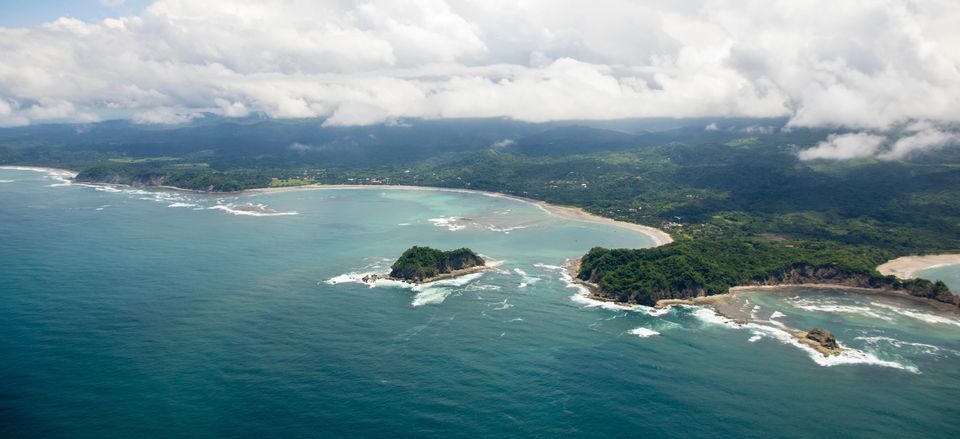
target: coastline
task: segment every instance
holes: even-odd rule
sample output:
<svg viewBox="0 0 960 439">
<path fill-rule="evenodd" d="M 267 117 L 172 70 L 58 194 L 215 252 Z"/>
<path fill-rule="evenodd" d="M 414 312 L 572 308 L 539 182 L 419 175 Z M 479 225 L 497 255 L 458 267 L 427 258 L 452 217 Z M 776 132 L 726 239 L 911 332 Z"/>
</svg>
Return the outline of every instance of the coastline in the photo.
<svg viewBox="0 0 960 439">
<path fill-rule="evenodd" d="M 569 220 L 603 224 L 635 231 L 650 237 L 655 247 L 673 242 L 671 235 L 657 228 L 612 219 L 593 214 L 576 207 L 554 205 L 543 201 L 499 193 L 469 189 L 400 185 L 322 184 L 307 185 L 277 188 L 257 188 L 234 192 L 223 192 L 222 194 L 263 194 L 307 190 L 347 190 L 352 189 L 375 190 L 411 190 L 477 194 L 498 198 L 508 199 L 534 205 L 550 215 Z M 674 305 L 709 305 L 722 315 L 737 320 L 734 316 L 728 315 L 724 306 L 740 293 L 759 293 L 794 288 L 831 289 L 904 298 L 929 305 L 934 308 L 955 315 L 960 315 L 957 308 L 934 300 L 910 295 L 901 291 L 877 288 L 854 287 L 836 284 L 784 284 L 780 285 L 745 285 L 732 287 L 726 293 L 685 299 L 662 299 L 656 302 L 655 307 L 662 308 Z M 902 279 L 912 279 L 918 271 L 956 264 L 960 264 L 960 254 L 940 254 L 942 255 L 909 256 L 893 259 L 876 268 L 882 274 L 895 276 Z M 580 280 L 575 275 L 579 272 L 580 258 L 568 260 L 564 268 L 576 284 L 586 287 L 589 292 L 586 298 L 624 306 L 634 306 L 638 304 L 618 301 L 600 295 L 596 284 Z M 67 169 L 36 166 L 0 165 L 0 169 L 30 171 L 52 174 L 75 179 L 77 172 Z M 428 283 L 473 273 L 497 267 L 503 261 L 499 261 L 481 266 L 442 275 L 420 282 Z M 213 195 L 221 192 L 210 192 L 161 185 L 144 187 L 149 189 L 168 190 Z M 93 183 L 108 186 L 133 187 L 129 185 L 119 184 Z"/>
<path fill-rule="evenodd" d="M 7 165 L 0 165 L 0 169 L 12 170 L 29 171 L 45 173 L 51 173 L 66 176 L 73 178 L 79 174 L 74 171 L 66 169 L 58 168 L 31 166 Z"/>
<path fill-rule="evenodd" d="M 611 219 L 587 212 L 581 208 L 551 204 L 544 201 L 500 193 L 470 189 L 433 187 L 427 186 L 395 185 L 327 184 L 311 184 L 307 185 L 276 188 L 258 188 L 241 191 L 241 193 L 274 193 L 304 190 L 333 190 L 352 189 L 375 190 L 415 190 L 478 194 L 496 198 L 508 199 L 533 205 L 553 216 L 569 220 L 602 224 L 621 228 L 641 233 L 648 236 L 653 242 L 655 248 L 673 242 L 672 236 L 662 230 L 649 226 Z"/>
<path fill-rule="evenodd" d="M 343 190 L 352 189 L 375 190 L 411 190 L 477 194 L 497 198 L 508 199 L 533 205 L 552 216 L 568 220 L 601 224 L 625 229 L 643 234 L 650 238 L 655 248 L 673 242 L 672 236 L 662 230 L 649 226 L 611 219 L 590 213 L 578 207 L 555 205 L 543 201 L 494 192 L 466 189 L 403 185 L 370 185 L 348 184 L 311 184 L 307 185 L 275 188 L 257 188 L 234 192 L 223 192 L 222 194 L 262 194 L 286 192 L 305 190 Z M 0 169 L 25 170 L 37 172 L 56 173 L 72 178 L 76 177 L 77 172 L 65 169 L 45 167 L 4 165 Z M 146 186 L 149 188 L 207 194 L 221 194 L 218 192 L 208 192 L 161 185 L 159 186 Z M 129 185 L 115 184 L 108 185 L 130 187 Z"/>
<path fill-rule="evenodd" d="M 766 293 L 797 288 L 838 290 L 861 294 L 866 294 L 900 298 L 906 299 L 919 304 L 925 304 L 941 312 L 952 315 L 960 316 L 960 309 L 952 305 L 927 298 L 915 296 L 903 291 L 889 289 L 857 287 L 835 284 L 810 283 L 810 284 L 750 285 L 732 286 L 726 293 L 706 296 L 700 296 L 683 299 L 661 299 L 655 303 L 654 308 L 661 309 L 676 305 L 709 306 L 722 316 L 741 323 L 746 323 L 750 319 L 742 314 L 739 309 L 732 305 L 734 299 L 741 294 L 751 294 Z M 626 307 L 636 306 L 636 303 L 622 302 L 600 295 L 598 285 L 581 280 L 575 276 L 579 273 L 580 259 L 576 258 L 567 261 L 564 267 L 573 282 L 586 288 L 590 292 L 585 296 L 589 299 L 613 304 Z"/>
<path fill-rule="evenodd" d="M 705 301 L 697 304 L 709 303 L 721 306 L 741 294 L 753 294 L 774 292 L 789 289 L 800 288 L 838 290 L 860 294 L 874 295 L 906 299 L 919 304 L 924 304 L 944 313 L 960 316 L 960 309 L 952 305 L 927 298 L 914 296 L 904 291 L 881 288 L 873 288 L 855 287 L 836 284 L 792 284 L 772 285 L 738 286 L 730 288 L 727 293 L 706 297 L 715 298 L 710 301 Z M 735 318 L 735 316 L 727 315 L 719 309 L 717 311 L 729 318 Z"/>
<path fill-rule="evenodd" d="M 889 261 L 877 267 L 877 271 L 884 275 L 892 275 L 902 279 L 911 279 L 915 277 L 917 272 L 947 266 L 960 264 L 960 254 L 939 254 L 941 255 L 908 256 L 897 258 Z"/>
</svg>

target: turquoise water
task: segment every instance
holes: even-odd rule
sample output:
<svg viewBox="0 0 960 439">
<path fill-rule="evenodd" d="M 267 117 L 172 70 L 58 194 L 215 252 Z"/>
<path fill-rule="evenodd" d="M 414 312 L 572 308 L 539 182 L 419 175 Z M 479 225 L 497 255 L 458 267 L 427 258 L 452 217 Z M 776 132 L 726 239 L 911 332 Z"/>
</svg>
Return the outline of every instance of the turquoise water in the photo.
<svg viewBox="0 0 960 439">
<path fill-rule="evenodd" d="M 957 437 L 960 433 L 960 322 L 911 303 L 834 291 L 797 290 L 744 296 L 743 308 L 768 324 L 736 326 L 704 308 L 677 307 L 663 313 L 599 305 L 580 298 L 558 266 L 594 246 L 647 246 L 650 240 L 631 231 L 555 218 L 529 204 L 481 195 L 422 191 L 324 190 L 224 197 L 66 185 L 43 173 L 0 170 L 0 421 L 0 437 L 90 437 L 311 437 L 328 435 L 509 436 L 855 437 L 896 436 Z M 504 264 L 496 271 L 417 291 L 382 283 L 373 288 L 350 280 L 364 273 L 380 271 L 405 248 L 415 244 L 449 248 L 467 246 Z M 843 357 L 825 360 L 793 344 L 783 328 L 828 327 L 849 350 Z M 264 204 L 272 216 L 236 215 L 245 203 Z"/>
<path fill-rule="evenodd" d="M 941 280 L 947 284 L 954 293 L 960 291 L 960 266 L 953 265 L 949 266 L 939 267 L 918 272 L 917 276 L 921 278 L 936 280 Z"/>
</svg>

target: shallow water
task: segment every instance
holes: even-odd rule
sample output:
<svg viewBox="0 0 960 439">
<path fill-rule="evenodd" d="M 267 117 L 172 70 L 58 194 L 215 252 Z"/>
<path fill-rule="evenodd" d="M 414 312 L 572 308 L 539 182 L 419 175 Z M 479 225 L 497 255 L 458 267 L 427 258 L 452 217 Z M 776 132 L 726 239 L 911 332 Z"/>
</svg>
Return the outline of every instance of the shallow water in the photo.
<svg viewBox="0 0 960 439">
<path fill-rule="evenodd" d="M 223 197 L 68 185 L 42 173 L 0 170 L 0 220 L 0 436 L 98 437 L 245 436 L 389 435 L 526 436 L 532 435 L 734 437 L 906 436 L 955 437 L 960 433 L 960 329 L 956 320 L 895 299 L 819 290 L 744 295 L 744 306 L 771 323 L 736 327 L 705 308 L 676 307 L 664 312 L 599 304 L 583 299 L 560 268 L 566 258 L 579 256 L 593 246 L 649 246 L 647 237 L 627 230 L 558 219 L 529 204 L 475 194 L 374 190 L 323 190 Z M 416 290 L 380 282 L 374 288 L 351 281 L 363 273 L 384 271 L 394 257 L 413 244 L 450 248 L 466 246 L 504 263 L 498 270 Z M 829 328 L 854 354 L 828 362 L 795 345 L 783 330 L 815 326 Z M 236 214 L 250 203 L 278 215 Z"/>
<path fill-rule="evenodd" d="M 947 284 L 952 292 L 960 292 L 960 265 L 951 265 L 947 266 L 939 267 L 927 270 L 920 271 L 915 275 L 920 278 L 935 280 L 940 280 Z"/>
</svg>

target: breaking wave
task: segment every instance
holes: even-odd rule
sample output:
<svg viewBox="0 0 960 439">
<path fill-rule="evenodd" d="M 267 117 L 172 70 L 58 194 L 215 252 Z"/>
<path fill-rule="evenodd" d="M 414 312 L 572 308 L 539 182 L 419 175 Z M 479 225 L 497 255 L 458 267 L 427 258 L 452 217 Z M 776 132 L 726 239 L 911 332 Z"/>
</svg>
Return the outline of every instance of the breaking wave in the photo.
<svg viewBox="0 0 960 439">
<path fill-rule="evenodd" d="M 891 322 L 895 319 L 885 313 L 879 312 L 871 307 L 862 305 L 846 305 L 837 303 L 831 300 L 818 299 L 814 298 L 803 298 L 796 297 L 785 300 L 792 306 L 806 311 L 836 313 L 855 314 Z"/>
<path fill-rule="evenodd" d="M 922 321 L 927 323 L 960 326 L 960 320 L 944 316 L 940 316 L 922 312 L 905 309 L 895 306 L 876 302 L 872 302 L 873 305 L 892 311 L 898 314 Z"/>
<path fill-rule="evenodd" d="M 428 219 L 434 226 L 447 229 L 450 231 L 458 231 L 466 228 L 468 219 L 454 216 L 448 217 L 440 216 L 442 217 Z"/>
<path fill-rule="evenodd" d="M 648 328 L 642 327 L 638 327 L 628 331 L 631 334 L 637 336 L 641 338 L 647 338 L 656 335 L 660 335 L 660 332 Z"/>
<path fill-rule="evenodd" d="M 247 204 L 219 204 L 209 207 L 210 210 L 220 210 L 235 215 L 261 217 L 284 216 L 298 215 L 299 213 L 295 211 L 287 212 L 276 211 L 263 204 L 245 203 Z"/>
<path fill-rule="evenodd" d="M 818 365 L 826 367 L 854 364 L 862 364 L 893 368 L 908 371 L 914 373 L 920 373 L 919 369 L 913 365 L 905 364 L 896 361 L 881 359 L 874 353 L 850 347 L 838 342 L 844 351 L 838 355 L 825 356 L 813 348 L 801 342 L 790 332 L 781 328 L 754 323 L 739 324 L 732 320 L 718 314 L 713 310 L 709 308 L 684 305 L 685 307 L 694 308 L 692 314 L 705 324 L 722 326 L 734 329 L 749 329 L 753 335 L 748 341 L 755 342 L 765 337 L 769 337 L 782 343 L 787 344 L 802 350 Z"/>
<path fill-rule="evenodd" d="M 382 287 L 407 289 L 416 293 L 410 305 L 416 307 L 429 304 L 440 304 L 455 291 L 473 291 L 496 290 L 500 287 L 493 285 L 471 285 L 472 282 L 480 278 L 485 272 L 473 273 L 449 279 L 444 279 L 433 282 L 421 284 L 415 284 L 389 279 L 378 279 L 372 282 L 365 282 L 362 278 L 375 274 L 382 274 L 386 271 L 384 263 L 389 264 L 389 259 L 382 259 L 357 271 L 346 273 L 327 279 L 324 283 L 331 285 L 347 283 L 354 283 L 366 285 L 370 288 L 382 288 Z M 514 306 L 505 303 L 506 308 Z"/>
</svg>

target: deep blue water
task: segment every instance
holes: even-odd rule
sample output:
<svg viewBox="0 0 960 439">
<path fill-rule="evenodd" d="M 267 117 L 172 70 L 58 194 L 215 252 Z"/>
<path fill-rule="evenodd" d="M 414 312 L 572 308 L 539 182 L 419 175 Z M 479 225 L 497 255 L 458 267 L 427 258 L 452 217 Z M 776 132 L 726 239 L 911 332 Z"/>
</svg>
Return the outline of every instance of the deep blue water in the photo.
<svg viewBox="0 0 960 439">
<path fill-rule="evenodd" d="M 0 170 L 0 433 L 2 437 L 163 437 L 470 436 L 845 437 L 960 437 L 960 321 L 907 302 L 835 291 L 796 290 L 746 296 L 743 308 L 770 322 L 738 328 L 704 308 L 679 307 L 662 314 L 600 306 L 579 298 L 557 267 L 594 246 L 640 247 L 650 245 L 644 236 L 625 230 L 558 219 L 528 204 L 480 195 L 422 191 L 324 190 L 227 197 L 63 185 L 41 172 Z M 404 249 L 415 244 L 450 248 L 467 246 L 504 264 L 497 271 L 416 291 L 381 283 L 373 289 L 348 279 L 383 268 Z M 782 328 L 829 328 L 851 352 L 828 362 L 794 345 Z M 230 208 L 258 202 L 286 216 L 232 215 Z"/>
</svg>

